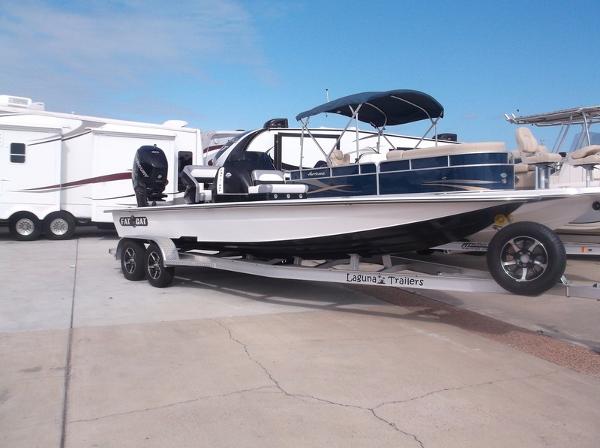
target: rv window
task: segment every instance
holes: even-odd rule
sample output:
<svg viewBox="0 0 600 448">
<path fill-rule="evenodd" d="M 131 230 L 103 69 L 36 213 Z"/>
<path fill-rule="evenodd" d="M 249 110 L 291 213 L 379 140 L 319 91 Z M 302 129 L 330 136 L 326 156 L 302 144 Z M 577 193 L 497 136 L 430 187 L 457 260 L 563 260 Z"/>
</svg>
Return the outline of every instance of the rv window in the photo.
<svg viewBox="0 0 600 448">
<path fill-rule="evenodd" d="M 179 151 L 178 154 L 178 191 L 181 192 L 186 190 L 185 184 L 182 183 L 181 178 L 181 173 L 184 167 L 193 163 L 193 153 L 189 151 Z"/>
<path fill-rule="evenodd" d="M 10 148 L 10 161 L 13 163 L 25 163 L 25 143 L 11 143 Z"/>
</svg>

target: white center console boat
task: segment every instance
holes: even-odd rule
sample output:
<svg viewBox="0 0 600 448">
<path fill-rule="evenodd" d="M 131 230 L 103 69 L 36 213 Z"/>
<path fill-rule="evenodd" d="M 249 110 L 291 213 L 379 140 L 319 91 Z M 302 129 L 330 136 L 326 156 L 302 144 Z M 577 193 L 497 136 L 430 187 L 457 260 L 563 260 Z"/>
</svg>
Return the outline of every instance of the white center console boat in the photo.
<svg viewBox="0 0 600 448">
<path fill-rule="evenodd" d="M 311 167 L 304 164 L 304 143 L 300 145 L 300 163 L 284 167 L 282 151 L 276 138 L 271 157 L 268 151 L 250 151 L 251 143 L 261 132 L 254 131 L 242 136 L 225 150 L 221 161 L 212 167 L 188 166 L 181 175 L 188 181 L 187 204 L 155 205 L 161 199 L 166 167 L 159 148 L 141 147 L 134 163 L 133 180 L 139 207 L 112 211 L 113 219 L 121 240 L 118 250 L 124 275 L 131 280 L 146 277 L 154 286 L 166 286 L 172 279 L 174 266 L 188 264 L 258 273 L 268 266 L 275 270 L 290 265 L 310 269 L 305 262 L 310 259 L 314 269 L 337 265 L 332 261 L 349 258 L 348 284 L 363 279 L 359 259 L 378 259 L 381 265 L 380 273 L 367 278 L 391 282 L 390 286 L 424 287 L 423 278 L 398 275 L 398 266 L 391 262 L 391 254 L 415 251 L 462 239 L 493 224 L 499 215 L 506 216 L 526 205 L 541 202 L 557 207 L 570 201 L 591 200 L 600 190 L 570 189 L 518 190 L 514 188 L 514 164 L 509 154 L 495 144 L 441 145 L 428 149 L 396 149 L 382 153 L 383 159 L 363 161 L 358 153 L 354 163 L 337 164 L 339 137 L 329 153 L 317 144 L 324 158 Z M 521 222 L 505 227 L 493 237 L 488 254 L 488 267 L 493 278 L 505 289 L 522 294 L 538 294 L 556 285 L 565 270 L 564 246 L 551 230 L 537 223 Z M 368 92 L 339 99 L 299 115 L 308 134 L 307 120 L 313 113 L 330 112 L 349 116 L 351 120 L 367 121 L 377 127 L 428 119 L 433 129 L 444 111 L 441 105 L 427 94 L 410 90 L 397 90 L 385 92 Z"/>
</svg>

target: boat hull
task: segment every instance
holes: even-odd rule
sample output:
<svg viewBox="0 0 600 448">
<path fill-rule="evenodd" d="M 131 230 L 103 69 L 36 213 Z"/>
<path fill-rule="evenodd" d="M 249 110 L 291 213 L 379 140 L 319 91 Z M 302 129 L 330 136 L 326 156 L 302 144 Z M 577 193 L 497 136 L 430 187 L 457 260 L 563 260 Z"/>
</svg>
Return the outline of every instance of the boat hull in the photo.
<svg viewBox="0 0 600 448">
<path fill-rule="evenodd" d="M 308 200 L 205 204 L 190 206 L 172 206 L 137 208 L 113 211 L 113 218 L 120 237 L 145 238 L 159 236 L 174 239 L 181 247 L 211 250 L 230 250 L 263 256 L 314 256 L 329 257 L 351 253 L 372 254 L 418 250 L 460 239 L 491 224 L 498 214 L 509 214 L 520 206 L 524 201 L 500 200 L 468 200 L 431 196 L 427 198 L 386 198 L 350 200 Z"/>
<path fill-rule="evenodd" d="M 504 204 L 453 215 L 434 218 L 429 220 L 366 230 L 328 235 L 326 236 L 255 242 L 249 241 L 198 241 L 197 248 L 220 251 L 225 250 L 251 254 L 262 257 L 284 257 L 297 256 L 319 258 L 343 257 L 353 253 L 365 256 L 387 253 L 398 253 L 425 249 L 449 242 L 458 240 L 493 221 L 496 215 L 509 213 L 518 207 L 518 204 Z"/>
<path fill-rule="evenodd" d="M 574 196 L 565 201 L 558 199 L 527 203 L 508 215 L 506 222 L 496 223 L 477 233 L 468 237 L 469 241 L 489 242 L 502 226 L 509 223 L 524 221 L 538 222 L 554 230 L 567 233 L 583 233 L 582 230 L 586 228 L 600 233 L 600 212 L 593 209 L 593 204 L 600 199 L 600 189 L 594 188 L 598 191 L 597 196 L 589 195 Z M 578 220 L 579 224 L 571 222 L 573 216 L 589 217 L 589 222 L 583 224 L 583 219 Z"/>
<path fill-rule="evenodd" d="M 507 216 L 525 205 L 547 203 L 546 208 L 554 206 L 559 214 L 563 205 L 579 201 L 581 197 L 597 197 L 600 190 L 563 189 L 559 190 L 525 191 L 514 190 L 406 195 L 392 195 L 365 197 L 259 201 L 162 206 L 114 210 L 113 217 L 119 236 L 152 240 L 153 237 L 171 238 L 181 248 L 240 252 L 265 257 L 333 257 L 356 253 L 363 255 L 403 252 L 424 249 L 460 240 L 489 226 L 501 215 Z"/>
</svg>

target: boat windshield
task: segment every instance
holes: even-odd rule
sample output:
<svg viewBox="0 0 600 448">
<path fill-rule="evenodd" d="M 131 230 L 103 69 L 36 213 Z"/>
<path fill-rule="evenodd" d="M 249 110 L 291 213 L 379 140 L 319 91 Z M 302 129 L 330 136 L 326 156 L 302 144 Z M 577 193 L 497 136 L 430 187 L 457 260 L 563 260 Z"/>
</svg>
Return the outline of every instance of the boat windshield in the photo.
<svg viewBox="0 0 600 448">
<path fill-rule="evenodd" d="M 224 144 L 221 147 L 217 152 L 214 157 L 213 160 L 219 160 L 234 144 L 235 143 L 253 131 L 249 131 L 247 132 L 238 134 L 230 139 Z"/>
</svg>

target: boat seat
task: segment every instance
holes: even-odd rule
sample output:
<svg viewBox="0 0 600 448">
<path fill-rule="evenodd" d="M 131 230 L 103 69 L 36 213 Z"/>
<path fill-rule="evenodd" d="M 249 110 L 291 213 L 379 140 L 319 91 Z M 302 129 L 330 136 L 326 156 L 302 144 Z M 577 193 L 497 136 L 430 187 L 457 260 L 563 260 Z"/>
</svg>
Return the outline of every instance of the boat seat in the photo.
<svg viewBox="0 0 600 448">
<path fill-rule="evenodd" d="M 514 162 L 515 186 L 516 189 L 535 189 L 535 166 L 519 162 Z M 515 159 L 520 160 L 520 154 L 517 152 L 512 152 L 511 155 L 513 160 Z"/>
<path fill-rule="evenodd" d="M 213 183 L 218 169 L 219 168 L 194 165 L 186 165 L 181 172 L 181 178 L 186 187 L 184 198 L 187 203 L 193 203 L 210 202 L 212 199 L 212 192 L 210 188 L 205 189 L 206 186 Z"/>
<path fill-rule="evenodd" d="M 183 168 L 182 173 L 186 174 L 187 176 L 195 179 L 202 180 L 208 179 L 212 181 L 216 175 L 218 168 L 214 167 L 203 166 L 197 165 L 188 165 Z"/>
<path fill-rule="evenodd" d="M 308 191 L 308 186 L 304 184 L 293 183 L 283 184 L 279 183 L 275 184 L 266 184 L 266 183 L 248 187 L 248 194 L 263 194 L 267 193 L 282 194 L 304 194 Z"/>
<path fill-rule="evenodd" d="M 577 150 L 570 153 L 570 157 L 568 163 L 572 165 L 577 166 L 593 165 L 600 164 L 600 145 L 590 145 L 581 148 Z"/>
<path fill-rule="evenodd" d="M 600 153 L 595 153 L 597 154 L 592 154 L 586 157 L 581 158 L 577 159 L 570 159 L 569 158 L 568 163 L 574 166 L 600 165 Z"/>
<path fill-rule="evenodd" d="M 533 171 L 533 167 L 528 164 L 522 163 L 517 163 L 515 164 L 514 165 L 514 170 L 515 174 L 520 174 L 529 173 L 527 172 Z"/>
<path fill-rule="evenodd" d="M 474 142 L 472 143 L 446 144 L 425 148 L 419 148 L 405 151 L 399 150 L 389 151 L 387 154 L 387 160 L 404 160 L 453 155 L 470 153 L 505 152 L 505 145 L 501 142 Z"/>
<path fill-rule="evenodd" d="M 530 129 L 526 127 L 519 127 L 516 131 L 516 139 L 522 162 L 526 164 L 538 165 L 539 164 L 551 164 L 561 162 L 562 158 L 560 154 L 549 152 L 547 148 L 543 145 L 539 144 Z"/>
<path fill-rule="evenodd" d="M 285 175 L 283 171 L 275 170 L 253 170 L 251 175 L 254 185 L 248 187 L 248 192 L 250 195 L 261 194 L 292 194 L 296 195 L 300 194 L 304 194 L 308 191 L 308 186 L 304 184 L 292 183 L 285 183 Z"/>
<path fill-rule="evenodd" d="M 589 145 L 572 152 L 567 162 L 571 165 L 582 167 L 586 172 L 586 186 L 590 186 L 593 180 L 593 171 L 596 166 L 600 166 L 600 145 Z"/>
<path fill-rule="evenodd" d="M 387 160 L 387 158 L 386 154 L 372 153 L 367 153 L 360 156 L 359 163 L 363 164 L 370 163 L 379 163 L 379 162 Z"/>
<path fill-rule="evenodd" d="M 522 163 L 535 166 L 536 176 L 535 188 L 549 188 L 550 182 L 550 170 L 551 166 L 562 161 L 562 156 L 556 153 L 552 153 L 543 145 L 539 144 L 530 129 L 526 127 L 520 127 L 516 129 L 516 139 Z"/>
<path fill-rule="evenodd" d="M 336 149 L 331 152 L 331 153 L 329 157 L 329 161 L 331 165 L 331 166 L 335 166 L 346 165 L 351 163 L 350 160 L 351 157 L 349 153 L 348 154 L 344 154 L 341 150 Z"/>
<path fill-rule="evenodd" d="M 281 183 L 285 182 L 284 172 L 277 170 L 252 170 L 251 177 L 254 185 L 266 183 L 274 184 Z"/>
</svg>

